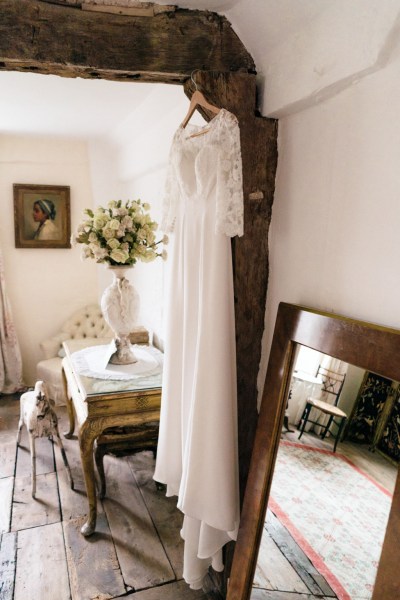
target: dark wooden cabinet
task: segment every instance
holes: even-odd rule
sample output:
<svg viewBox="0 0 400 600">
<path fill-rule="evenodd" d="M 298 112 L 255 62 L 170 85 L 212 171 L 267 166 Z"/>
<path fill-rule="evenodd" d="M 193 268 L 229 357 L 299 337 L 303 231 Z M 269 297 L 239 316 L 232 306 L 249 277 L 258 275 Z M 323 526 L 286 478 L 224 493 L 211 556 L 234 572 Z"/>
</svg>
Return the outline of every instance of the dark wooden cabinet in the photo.
<svg viewBox="0 0 400 600">
<path fill-rule="evenodd" d="M 345 439 L 358 443 L 369 444 L 371 451 L 377 449 L 395 462 L 400 462 L 400 388 L 398 383 L 371 372 L 366 372 L 358 393 L 357 397 L 345 434 Z"/>
</svg>

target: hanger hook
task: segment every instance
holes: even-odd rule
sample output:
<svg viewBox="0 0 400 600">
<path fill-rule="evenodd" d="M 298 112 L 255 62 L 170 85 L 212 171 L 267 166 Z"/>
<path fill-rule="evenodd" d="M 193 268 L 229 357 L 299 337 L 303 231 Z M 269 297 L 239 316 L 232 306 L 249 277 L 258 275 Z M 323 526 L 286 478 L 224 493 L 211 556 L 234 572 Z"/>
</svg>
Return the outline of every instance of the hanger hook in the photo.
<svg viewBox="0 0 400 600">
<path fill-rule="evenodd" d="M 191 74 L 191 80 L 195 88 L 195 90 L 198 90 L 198 88 L 197 84 L 194 79 L 194 75 L 197 71 L 201 70 L 197 68 L 198 69 L 194 69 Z"/>
</svg>

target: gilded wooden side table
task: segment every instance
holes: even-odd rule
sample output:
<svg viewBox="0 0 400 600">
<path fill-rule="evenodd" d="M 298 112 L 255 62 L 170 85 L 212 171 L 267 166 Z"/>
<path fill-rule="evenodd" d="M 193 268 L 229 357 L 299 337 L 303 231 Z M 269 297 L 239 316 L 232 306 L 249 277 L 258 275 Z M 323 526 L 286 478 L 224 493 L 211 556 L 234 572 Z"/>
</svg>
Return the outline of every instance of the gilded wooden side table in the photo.
<svg viewBox="0 0 400 600">
<path fill-rule="evenodd" d="M 141 346 L 150 350 L 158 357 L 160 367 L 155 372 L 146 376 L 122 380 L 95 378 L 84 375 L 77 368 L 74 353 L 84 348 L 85 340 L 69 340 L 63 343 L 66 355 L 62 362 L 63 378 L 66 392 L 69 421 L 69 431 L 64 434 L 67 438 L 72 436 L 75 429 L 75 418 L 78 426 L 78 435 L 82 465 L 89 507 L 89 514 L 87 520 L 80 530 L 85 537 L 91 535 L 95 530 L 97 514 L 94 449 L 97 445 L 96 457 L 100 478 L 100 496 L 104 495 L 105 491 L 104 471 L 102 467 L 102 459 L 104 452 L 104 445 L 115 445 L 119 448 L 125 444 L 131 450 L 138 448 L 156 447 L 153 424 L 158 426 L 161 396 L 162 374 L 162 354 L 150 346 Z M 98 339 L 97 345 L 106 344 L 107 340 Z"/>
</svg>

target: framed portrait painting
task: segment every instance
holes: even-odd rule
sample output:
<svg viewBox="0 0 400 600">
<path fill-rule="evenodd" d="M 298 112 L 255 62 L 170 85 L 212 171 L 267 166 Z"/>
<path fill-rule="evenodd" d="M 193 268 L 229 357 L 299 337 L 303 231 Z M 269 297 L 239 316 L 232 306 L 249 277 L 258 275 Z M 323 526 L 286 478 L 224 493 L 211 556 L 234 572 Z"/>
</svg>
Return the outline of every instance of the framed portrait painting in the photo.
<svg viewBox="0 0 400 600">
<path fill-rule="evenodd" d="M 70 218 L 70 188 L 65 186 L 13 184 L 14 202 L 15 247 L 20 248 L 71 248 L 70 235 L 71 231 Z"/>
</svg>

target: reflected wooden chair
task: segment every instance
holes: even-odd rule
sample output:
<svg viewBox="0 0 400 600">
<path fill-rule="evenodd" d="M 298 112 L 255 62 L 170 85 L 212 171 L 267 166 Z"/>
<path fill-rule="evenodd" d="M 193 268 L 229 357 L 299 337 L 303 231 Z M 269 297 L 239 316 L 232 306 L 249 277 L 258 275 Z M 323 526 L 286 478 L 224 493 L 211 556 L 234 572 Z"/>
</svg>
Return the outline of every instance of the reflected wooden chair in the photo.
<svg viewBox="0 0 400 600">
<path fill-rule="evenodd" d="M 307 422 L 316 425 L 322 428 L 321 437 L 323 440 L 329 432 L 335 440 L 333 452 L 335 452 L 337 445 L 340 440 L 347 418 L 347 414 L 337 406 L 344 383 L 345 378 L 345 374 L 341 374 L 325 368 L 320 365 L 317 371 L 317 376 L 321 379 L 322 385 L 321 390 L 324 399 L 320 399 L 311 397 L 307 398 L 306 405 L 299 423 L 298 428 L 300 432 L 298 439 L 303 435 Z M 329 416 L 325 425 L 317 420 L 312 420 L 314 413 L 310 415 L 312 409 Z M 333 425 L 333 431 L 329 430 Z"/>
</svg>

